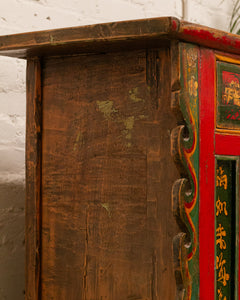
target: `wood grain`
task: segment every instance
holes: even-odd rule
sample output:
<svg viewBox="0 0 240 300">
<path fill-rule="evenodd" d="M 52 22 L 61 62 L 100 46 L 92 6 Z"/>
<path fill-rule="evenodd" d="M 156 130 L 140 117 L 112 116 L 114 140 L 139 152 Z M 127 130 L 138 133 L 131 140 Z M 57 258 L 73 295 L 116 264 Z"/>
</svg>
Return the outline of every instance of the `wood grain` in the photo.
<svg viewBox="0 0 240 300">
<path fill-rule="evenodd" d="M 170 109 L 170 49 L 164 49 L 135 51 L 101 55 L 63 57 L 44 59 L 43 66 L 43 102 L 42 185 L 42 299 L 72 299 L 101 300 L 174 299 L 176 290 L 174 279 L 172 251 L 172 241 L 178 230 L 171 209 L 171 184 L 176 180 L 177 172 L 169 153 L 170 145 L 170 130 L 176 125 Z"/>
<path fill-rule="evenodd" d="M 41 65 L 38 59 L 28 60 L 27 69 L 27 114 L 26 137 L 26 218 L 25 229 L 26 251 L 26 299 L 32 300 L 33 299 L 37 299 L 41 292 L 40 285 L 41 255 L 41 127 L 42 119 L 41 84 Z"/>
<path fill-rule="evenodd" d="M 0 55 L 24 58 L 38 56 L 44 56 L 67 55 L 77 53 L 90 53 L 88 52 L 98 53 L 128 49 L 151 48 L 160 46 L 164 44 L 168 45 L 171 40 L 179 40 L 193 43 L 214 49 L 231 53 L 240 54 L 240 40 L 239 36 L 211 28 L 179 20 L 173 17 L 163 17 L 161 18 L 145 19 L 93 25 L 87 26 L 66 28 L 27 33 L 10 35 L 0 37 Z"/>
<path fill-rule="evenodd" d="M 168 17 L 158 18 L 117 22 L 76 27 L 57 29 L 4 36 L 0 37 L 0 55 L 5 55 L 15 57 L 23 58 L 35 56 L 66 55 L 77 53 L 87 53 L 92 52 L 96 53 L 107 52 L 114 50 L 119 51 L 132 48 L 156 47 L 167 42 L 166 35 L 173 31 L 172 22 L 176 18 Z"/>
<path fill-rule="evenodd" d="M 178 91 L 180 90 L 180 62 L 179 45 L 179 41 L 177 40 L 173 40 L 172 39 L 170 48 L 171 52 L 171 88 L 172 92 Z M 175 103 L 176 105 L 177 100 L 178 99 L 175 99 Z M 177 110 L 173 108 L 175 112 Z M 174 98 L 177 98 L 176 97 L 174 94 Z M 177 92 L 175 93 L 178 94 Z"/>
</svg>

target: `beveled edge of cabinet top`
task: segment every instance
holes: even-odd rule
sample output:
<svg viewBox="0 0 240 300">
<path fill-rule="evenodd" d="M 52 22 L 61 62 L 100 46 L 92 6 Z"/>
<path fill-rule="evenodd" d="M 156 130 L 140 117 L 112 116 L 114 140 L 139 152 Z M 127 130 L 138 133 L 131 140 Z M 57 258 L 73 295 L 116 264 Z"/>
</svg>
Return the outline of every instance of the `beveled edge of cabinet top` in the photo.
<svg viewBox="0 0 240 300">
<path fill-rule="evenodd" d="M 145 19 L 107 23 L 77 27 L 73 27 L 9 35 L 0 36 L 0 55 L 22 58 L 29 58 L 37 56 L 46 56 L 63 55 L 92 52 L 93 53 L 107 52 L 134 48 L 134 49 L 150 47 L 157 47 L 174 39 L 190 42 L 218 50 L 226 51 L 230 53 L 240 54 L 240 36 L 211 28 L 208 27 L 182 21 L 174 17 L 161 17 L 159 18 Z"/>
</svg>

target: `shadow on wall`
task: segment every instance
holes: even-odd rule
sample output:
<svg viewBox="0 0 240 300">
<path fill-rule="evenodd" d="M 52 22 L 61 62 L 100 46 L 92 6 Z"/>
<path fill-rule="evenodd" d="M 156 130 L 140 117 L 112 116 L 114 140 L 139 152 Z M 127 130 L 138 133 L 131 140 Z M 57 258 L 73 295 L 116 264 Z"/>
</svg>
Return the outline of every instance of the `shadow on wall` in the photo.
<svg viewBox="0 0 240 300">
<path fill-rule="evenodd" d="M 0 300 L 24 300 L 24 261 L 25 257 L 24 232 L 24 222 L 25 214 L 24 210 L 25 204 L 25 184 L 22 182 L 0 183 Z"/>
</svg>

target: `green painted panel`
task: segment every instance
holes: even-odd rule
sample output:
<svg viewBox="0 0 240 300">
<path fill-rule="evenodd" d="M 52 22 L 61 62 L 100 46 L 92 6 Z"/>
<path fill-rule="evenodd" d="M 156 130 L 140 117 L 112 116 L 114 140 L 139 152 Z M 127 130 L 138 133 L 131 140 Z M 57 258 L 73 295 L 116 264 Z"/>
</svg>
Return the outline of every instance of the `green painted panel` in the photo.
<svg viewBox="0 0 240 300">
<path fill-rule="evenodd" d="M 235 300 L 235 289 L 236 267 L 236 233 L 237 229 L 236 224 L 236 164 L 237 166 L 236 160 L 224 158 L 220 159 L 219 157 L 216 161 L 216 180 L 215 203 L 215 256 L 216 260 L 215 261 L 216 268 L 215 273 L 215 281 L 216 292 L 215 290 L 216 299 L 229 300 Z"/>
<path fill-rule="evenodd" d="M 186 247 L 187 255 L 187 261 L 183 264 L 186 280 L 187 281 L 184 299 L 198 299 L 199 295 L 199 191 L 199 110 L 199 100 L 198 77 L 199 53 L 199 49 L 196 45 L 188 44 L 181 44 L 181 62 L 180 66 L 181 70 L 181 82 L 180 105 L 181 111 L 184 118 L 187 131 L 187 138 L 181 139 L 181 157 L 183 165 L 186 171 L 185 177 L 189 180 L 185 187 L 187 189 L 182 191 L 182 212 L 181 214 L 183 222 L 187 229 L 187 234 L 188 242 Z"/>
</svg>

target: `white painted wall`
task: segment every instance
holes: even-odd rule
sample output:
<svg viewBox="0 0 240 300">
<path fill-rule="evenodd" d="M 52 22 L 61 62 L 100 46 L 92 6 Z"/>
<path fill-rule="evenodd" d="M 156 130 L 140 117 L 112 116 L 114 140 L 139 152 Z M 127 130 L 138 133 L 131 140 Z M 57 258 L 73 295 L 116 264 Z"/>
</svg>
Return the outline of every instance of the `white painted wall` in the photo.
<svg viewBox="0 0 240 300">
<path fill-rule="evenodd" d="M 0 58 L 0 300 L 16 300 L 23 299 L 24 281 L 24 172 L 25 116 L 25 61 L 7 58 Z M 71 26 L 76 26 L 102 22 L 173 15 L 181 19 L 184 13 L 186 20 L 221 29 L 228 30 L 229 19 L 233 5 L 233 0 L 130 0 L 0 0 L 0 35 L 29 31 Z M 181 6 L 184 1 L 185 9 Z"/>
</svg>

